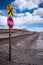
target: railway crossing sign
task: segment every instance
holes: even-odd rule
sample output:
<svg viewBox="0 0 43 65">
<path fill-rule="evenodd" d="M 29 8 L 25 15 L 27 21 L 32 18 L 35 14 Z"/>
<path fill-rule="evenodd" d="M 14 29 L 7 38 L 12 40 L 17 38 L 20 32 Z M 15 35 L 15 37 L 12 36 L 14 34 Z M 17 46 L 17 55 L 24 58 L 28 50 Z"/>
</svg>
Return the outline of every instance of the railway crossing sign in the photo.
<svg viewBox="0 0 43 65">
<path fill-rule="evenodd" d="M 7 22 L 9 29 L 9 61 L 11 61 L 11 30 L 14 24 L 14 22 L 12 18 L 13 14 L 14 16 L 14 11 L 12 5 L 10 3 L 7 7 L 7 11 L 9 16 L 7 20 Z"/>
<path fill-rule="evenodd" d="M 12 17 L 14 15 L 14 11 L 12 5 L 10 3 L 7 7 L 7 11 L 9 16 Z"/>
</svg>

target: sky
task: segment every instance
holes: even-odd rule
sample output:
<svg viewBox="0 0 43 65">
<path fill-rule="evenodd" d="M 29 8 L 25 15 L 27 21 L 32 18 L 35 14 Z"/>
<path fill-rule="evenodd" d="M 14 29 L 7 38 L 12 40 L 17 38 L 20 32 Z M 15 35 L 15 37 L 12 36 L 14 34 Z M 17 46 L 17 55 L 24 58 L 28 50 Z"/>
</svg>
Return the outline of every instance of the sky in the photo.
<svg viewBox="0 0 43 65">
<path fill-rule="evenodd" d="M 43 0 L 0 0 L 0 29 L 7 29 L 8 27 L 7 22 L 8 16 L 9 18 L 7 11 L 6 12 L 8 4 L 11 4 L 13 7 L 14 12 L 14 16 L 12 17 L 14 22 L 13 30 L 14 29 L 23 29 L 31 31 L 34 31 L 43 32 Z"/>
</svg>

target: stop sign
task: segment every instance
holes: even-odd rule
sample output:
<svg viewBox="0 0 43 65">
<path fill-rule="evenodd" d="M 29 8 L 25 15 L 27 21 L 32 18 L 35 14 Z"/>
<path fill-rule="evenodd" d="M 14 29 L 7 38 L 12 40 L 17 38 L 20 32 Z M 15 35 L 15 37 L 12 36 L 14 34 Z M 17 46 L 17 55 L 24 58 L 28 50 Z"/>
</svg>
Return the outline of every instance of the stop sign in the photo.
<svg viewBox="0 0 43 65">
<path fill-rule="evenodd" d="M 12 29 L 12 28 L 14 24 L 12 17 L 8 17 L 7 22 L 9 28 Z"/>
</svg>

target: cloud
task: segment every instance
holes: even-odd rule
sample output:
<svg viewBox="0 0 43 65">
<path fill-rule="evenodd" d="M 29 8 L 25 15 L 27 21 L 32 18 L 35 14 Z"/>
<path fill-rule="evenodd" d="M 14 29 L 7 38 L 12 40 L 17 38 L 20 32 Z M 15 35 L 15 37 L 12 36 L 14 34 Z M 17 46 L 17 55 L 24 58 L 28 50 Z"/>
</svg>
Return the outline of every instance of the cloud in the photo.
<svg viewBox="0 0 43 65">
<path fill-rule="evenodd" d="M 43 23 L 43 18 L 39 18 L 41 17 L 35 15 L 34 17 L 33 15 L 33 24 L 34 22 L 37 23 Z"/>
<path fill-rule="evenodd" d="M 39 4 L 43 2 L 43 0 L 32 0 L 34 3 Z"/>
<path fill-rule="evenodd" d="M 38 8 L 38 5 L 36 1 L 32 0 L 18 0 L 20 1 L 16 0 L 12 2 L 12 6 L 13 4 L 14 8 L 17 8 L 21 10 L 21 11 L 25 9 L 29 9 Z"/>
<path fill-rule="evenodd" d="M 18 18 L 14 18 L 15 24 L 16 25 L 31 24 L 36 23 L 43 23 L 43 18 L 39 17 L 43 15 L 43 13 L 42 15 L 43 9 L 39 8 L 36 10 L 34 10 L 33 14 L 31 14 L 28 12 L 22 13 L 18 14 L 20 13 L 14 15 L 18 16 L 16 17 Z M 30 8 L 31 10 L 31 5 L 29 6 L 28 3 L 28 1 L 30 5 L 30 1 L 32 5 L 34 2 L 34 7 L 36 2 L 36 4 L 38 8 L 38 4 L 41 2 L 38 0 L 18 0 L 20 1 L 17 0 L 11 4 L 13 4 L 13 6 L 16 5 L 18 9 L 19 8 L 21 10 L 26 9 L 26 7 L 29 9 L 30 6 Z M 34 8 L 33 5 L 32 8 Z M 38 15 L 37 13 L 38 11 Z M 27 4 L 26 5 L 26 3 L 27 3 Z M 28 8 L 27 6 L 28 5 Z M 26 15 L 26 16 L 25 17 L 25 15 Z"/>
<path fill-rule="evenodd" d="M 2 13 L 1 9 L 0 12 L 1 13 Z"/>
<path fill-rule="evenodd" d="M 14 16 L 17 17 L 24 17 L 24 13 L 14 13 Z"/>
<path fill-rule="evenodd" d="M 38 5 L 43 2 L 43 0 L 19 0 L 20 1 L 16 0 L 12 2 L 13 7 L 15 8 L 15 7 L 21 10 L 24 10 L 24 9 L 33 9 L 33 8 L 38 8 L 38 9 L 34 10 L 33 14 L 30 14 L 29 12 L 25 12 L 25 13 L 17 13 L 15 12 L 14 16 L 17 16 L 14 18 L 14 21 L 15 21 L 15 25 L 23 25 L 23 24 L 43 23 L 43 18 L 40 17 L 43 16 L 42 12 L 43 13 L 43 8 L 38 8 Z M 16 9 L 15 10 L 16 10 Z"/>
<path fill-rule="evenodd" d="M 25 19 L 25 15 L 23 19 L 23 17 L 13 18 L 14 22 L 14 27 L 12 28 L 19 29 L 23 29 L 33 31 L 39 31 L 39 32 L 43 31 L 43 28 L 41 28 L 39 27 L 40 28 L 36 27 L 38 28 L 29 28 L 29 27 L 25 25 L 24 27 L 23 24 L 29 24 L 31 22 L 27 21 L 31 19 L 29 18 Z M 0 16 L 0 25 L 7 25 L 7 17 L 5 16 Z M 28 16 L 31 17 L 33 16 L 28 13 L 25 13 L 27 18 Z M 5 26 L 4 27 L 0 27 L 1 28 L 9 28 Z M 36 23 L 32 21 L 31 24 Z M 35 18 L 34 16 L 33 18 Z M 38 18 L 37 19 L 38 21 Z M 16 20 L 15 21 L 15 19 L 16 19 Z"/>
<path fill-rule="evenodd" d="M 0 10 L 0 15 L 7 16 L 8 16 L 7 11 L 5 10 Z"/>
<path fill-rule="evenodd" d="M 39 8 L 36 10 L 34 10 L 33 15 L 39 16 L 42 17 L 43 15 L 43 8 Z"/>
<path fill-rule="evenodd" d="M 21 26 L 23 25 L 20 26 L 18 25 L 13 28 L 18 29 L 23 29 L 27 30 L 28 27 L 26 26 Z"/>
<path fill-rule="evenodd" d="M 43 28 L 39 27 L 33 28 L 28 28 L 28 26 L 21 26 L 23 25 L 19 26 L 18 25 L 13 28 L 17 29 L 21 29 L 25 30 L 23 29 L 30 31 L 32 31 L 43 32 Z"/>
<path fill-rule="evenodd" d="M 19 25 L 28 24 L 39 23 L 43 23 L 43 18 L 39 18 L 41 17 L 37 14 L 37 16 L 35 13 L 31 14 L 28 12 L 24 12 L 26 13 L 15 13 L 15 16 L 17 17 L 13 17 L 14 23 L 15 25 Z M 7 25 L 7 22 L 6 24 L 7 20 L 7 16 L 4 16 L 0 15 L 0 24 L 3 25 Z M 43 9 L 39 11 L 39 13 L 43 11 Z M 3 13 L 0 9 L 0 13 L 2 13 L 3 15 L 4 11 Z M 40 15 L 42 15 L 41 13 Z"/>
<path fill-rule="evenodd" d="M 17 29 L 19 29 L 31 31 L 31 29 L 26 26 L 20 25 L 22 26 L 17 25 L 16 24 L 14 28 Z"/>
<path fill-rule="evenodd" d="M 1 16 L 0 14 L 0 25 L 7 25 L 7 17 L 5 16 Z"/>
<path fill-rule="evenodd" d="M 14 28 L 20 29 L 24 29 L 34 31 L 42 31 L 43 29 L 43 28 L 31 28 L 33 27 L 29 28 L 26 24 L 42 23 L 43 25 L 43 18 L 41 18 L 43 15 L 43 8 L 39 8 L 39 4 L 43 2 L 43 0 L 16 0 L 11 3 L 13 6 L 15 10 L 14 9 L 14 14 L 13 18 L 14 22 Z M 4 10 L 0 10 L 0 25 L 7 25 L 7 17 L 8 19 L 7 15 L 8 16 L 6 11 Z M 29 10 L 34 9 L 33 13 L 32 14 L 28 12 L 25 12 L 21 13 L 23 12 L 19 13 L 21 12 L 17 13 L 16 10 L 17 9 L 21 10 L 19 11 L 25 11 L 23 10 L 28 9 Z M 38 8 L 36 10 L 33 8 Z M 22 26 L 25 25 L 27 26 Z M 34 25 L 34 27 L 35 27 L 35 26 Z M 2 26 L 2 28 L 3 28 L 3 27 Z"/>
<path fill-rule="evenodd" d="M 32 28 L 29 30 L 34 31 L 43 32 L 43 28 Z"/>
<path fill-rule="evenodd" d="M 26 16 L 21 15 L 21 17 L 13 18 L 15 22 L 15 26 L 16 25 L 28 24 L 39 23 L 43 23 L 43 18 L 39 18 L 41 17 L 39 16 L 34 15 L 34 16 L 31 14 L 26 12 L 25 14 Z M 19 17 L 19 14 L 18 15 Z"/>
</svg>

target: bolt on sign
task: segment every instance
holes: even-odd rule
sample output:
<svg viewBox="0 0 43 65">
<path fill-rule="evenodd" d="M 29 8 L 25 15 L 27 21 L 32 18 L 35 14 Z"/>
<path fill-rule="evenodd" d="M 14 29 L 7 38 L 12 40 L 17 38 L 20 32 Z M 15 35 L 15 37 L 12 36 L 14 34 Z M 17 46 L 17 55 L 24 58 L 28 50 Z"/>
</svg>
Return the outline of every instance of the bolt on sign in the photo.
<svg viewBox="0 0 43 65">
<path fill-rule="evenodd" d="M 10 3 L 7 7 L 7 11 L 9 16 L 12 17 L 14 15 L 14 11 L 12 5 Z"/>
</svg>

